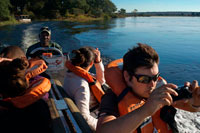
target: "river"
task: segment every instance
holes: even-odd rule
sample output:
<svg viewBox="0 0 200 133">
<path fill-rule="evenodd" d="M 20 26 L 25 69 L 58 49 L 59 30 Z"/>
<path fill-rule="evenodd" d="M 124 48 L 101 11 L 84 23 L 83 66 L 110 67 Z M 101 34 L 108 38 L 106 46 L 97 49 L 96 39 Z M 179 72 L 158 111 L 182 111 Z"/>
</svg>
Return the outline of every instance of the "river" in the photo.
<svg viewBox="0 0 200 133">
<path fill-rule="evenodd" d="M 34 22 L 26 24 L 7 26 L 0 27 L 0 43 L 4 45 L 18 45 L 25 49 L 34 43 L 38 41 L 38 35 L 40 27 L 45 26 L 49 26 L 52 31 L 52 40 L 60 44 L 63 48 L 64 52 L 68 52 L 74 49 L 78 48 L 82 46 L 87 45 L 99 48 L 103 56 L 111 60 L 121 58 L 128 50 L 134 46 L 139 42 L 148 44 L 152 46 L 158 53 L 160 57 L 160 65 L 159 65 L 161 74 L 168 82 L 172 82 L 178 85 L 182 85 L 186 81 L 191 81 L 195 79 L 200 80 L 200 36 L 200 18 L 198 17 L 130 17 L 128 18 L 123 18 L 115 19 L 108 21 L 100 21 L 88 23 L 72 23 L 61 21 L 56 21 Z"/>
<path fill-rule="evenodd" d="M 179 85 L 183 85 L 185 81 L 190 81 L 196 80 L 200 81 L 200 21 L 200 17 L 131 17 L 127 18 L 120 18 L 107 21 L 99 21 L 87 23 L 72 23 L 61 21 L 56 21 L 34 22 L 26 24 L 7 26 L 0 27 L 0 47 L 11 45 L 17 45 L 26 50 L 29 46 L 38 41 L 38 35 L 40 27 L 47 26 L 52 30 L 52 40 L 60 44 L 63 48 L 64 53 L 80 47 L 87 45 L 99 48 L 105 60 L 103 61 L 108 61 L 120 58 L 131 48 L 139 42 L 151 45 L 158 53 L 160 57 L 160 62 L 159 66 L 161 74 L 167 81 Z M 200 113 L 191 113 L 178 110 L 175 118 L 178 123 L 179 131 L 182 132 L 200 132 Z"/>
</svg>

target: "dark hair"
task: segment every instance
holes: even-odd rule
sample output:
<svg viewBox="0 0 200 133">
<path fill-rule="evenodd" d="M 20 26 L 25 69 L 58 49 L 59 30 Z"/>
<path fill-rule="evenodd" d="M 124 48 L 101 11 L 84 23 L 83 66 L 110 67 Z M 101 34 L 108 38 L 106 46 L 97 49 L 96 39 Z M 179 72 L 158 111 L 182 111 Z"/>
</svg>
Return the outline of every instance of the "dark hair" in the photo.
<svg viewBox="0 0 200 133">
<path fill-rule="evenodd" d="M 26 58 L 18 58 L 11 61 L 4 61 L 0 63 L 0 94 L 1 94 L 5 97 L 15 97 L 23 94 L 28 87 L 29 86 L 27 80 L 26 82 L 25 73 L 28 66 L 28 60 L 27 62 Z"/>
<path fill-rule="evenodd" d="M 72 53 L 76 55 L 71 59 L 72 64 L 76 66 L 81 66 L 79 67 L 85 68 L 89 66 L 92 61 L 94 61 L 95 57 L 95 55 L 93 51 L 94 49 L 91 47 L 83 47 L 77 50 L 73 50 Z"/>
<path fill-rule="evenodd" d="M 137 68 L 141 67 L 152 68 L 154 64 L 155 63 L 159 64 L 159 57 L 156 51 L 150 46 L 146 44 L 138 43 L 138 46 L 134 47 L 127 52 L 123 57 L 123 71 L 126 70 L 130 76 L 134 74 Z"/>
<path fill-rule="evenodd" d="M 25 57 L 25 53 L 24 52 L 20 47 L 16 46 L 9 46 L 5 48 L 0 52 L 0 57 L 8 58 L 13 59 L 18 58 Z"/>
</svg>

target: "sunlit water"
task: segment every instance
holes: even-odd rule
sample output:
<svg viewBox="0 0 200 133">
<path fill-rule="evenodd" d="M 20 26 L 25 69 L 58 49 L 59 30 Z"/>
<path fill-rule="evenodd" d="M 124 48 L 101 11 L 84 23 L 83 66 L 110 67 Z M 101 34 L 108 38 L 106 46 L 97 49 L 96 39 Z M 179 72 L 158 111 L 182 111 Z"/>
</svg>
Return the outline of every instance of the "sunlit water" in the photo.
<svg viewBox="0 0 200 133">
<path fill-rule="evenodd" d="M 13 26 L 8 26 L 0 27 L 0 43 L 7 45 L 19 45 L 25 49 L 29 46 L 38 41 L 38 31 L 41 26 L 49 26 L 52 30 L 52 39 L 58 43 L 62 46 L 65 52 L 68 52 L 81 46 L 88 45 L 92 46 L 97 47 L 101 50 L 103 56 L 113 60 L 114 59 L 120 58 L 126 53 L 128 49 L 134 46 L 139 42 L 148 44 L 152 46 L 158 53 L 160 57 L 160 71 L 162 76 L 167 79 L 168 82 L 172 82 L 176 84 L 181 85 L 186 81 L 191 81 L 195 79 L 200 80 L 200 36 L 200 18 L 198 17 L 140 17 L 136 18 L 124 18 L 103 22 L 88 23 L 83 24 L 62 22 L 36 22 L 28 24 L 19 25 Z"/>
<path fill-rule="evenodd" d="M 139 42 L 151 45 L 158 53 L 160 57 L 160 71 L 162 76 L 169 82 L 179 85 L 183 85 L 185 81 L 200 80 L 200 17 L 140 17 L 134 18 L 125 18 L 115 19 L 110 21 L 87 23 L 82 24 L 76 23 L 58 22 L 54 21 L 48 22 L 35 22 L 27 24 L 0 27 L 0 46 L 17 45 L 21 46 L 25 50 L 34 43 L 38 41 L 38 35 L 40 27 L 45 26 L 49 26 L 52 31 L 52 39 L 58 43 L 63 47 L 64 52 L 68 52 L 79 47 L 87 45 L 99 48 L 105 61 L 109 62 L 111 60 L 120 58 L 131 48 Z M 178 110 L 176 117 L 180 132 L 200 132 L 200 114 L 196 113 L 194 114 Z"/>
</svg>

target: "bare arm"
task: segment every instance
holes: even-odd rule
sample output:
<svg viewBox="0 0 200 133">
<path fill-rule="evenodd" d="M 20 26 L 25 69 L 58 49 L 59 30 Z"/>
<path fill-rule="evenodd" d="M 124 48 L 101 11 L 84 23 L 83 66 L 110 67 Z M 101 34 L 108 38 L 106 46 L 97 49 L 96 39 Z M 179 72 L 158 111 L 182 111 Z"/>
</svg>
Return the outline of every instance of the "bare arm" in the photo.
<svg viewBox="0 0 200 133">
<path fill-rule="evenodd" d="M 161 108 L 166 105 L 171 105 L 173 101 L 170 94 L 177 95 L 177 93 L 171 88 L 175 88 L 177 87 L 173 84 L 166 84 L 157 89 L 154 90 L 151 94 L 146 103 L 141 107 L 121 117 L 117 118 L 115 116 L 109 115 L 105 116 L 101 116 L 98 121 L 97 128 L 97 132 L 100 133 L 105 133 L 109 132 L 119 133 L 124 132 L 122 133 L 127 133 L 135 131 L 137 128 L 143 121 L 146 117 L 151 116 L 157 111 Z"/>
<path fill-rule="evenodd" d="M 96 73 L 96 77 L 98 81 L 102 84 L 106 83 L 105 82 L 104 71 L 104 66 L 101 59 L 101 54 L 99 50 L 98 49 L 97 47 L 94 51 L 94 52 L 96 56 L 95 61 L 97 63 L 93 64 L 95 65 Z"/>
<path fill-rule="evenodd" d="M 142 123 L 145 118 L 149 116 L 149 115 L 146 110 L 149 110 L 145 107 L 147 106 L 144 106 L 136 110 L 129 113 L 128 114 L 121 117 L 117 118 L 116 117 L 111 115 L 103 116 L 98 119 L 97 129 L 97 133 L 127 133 L 132 132 L 137 129 L 138 126 Z"/>
</svg>

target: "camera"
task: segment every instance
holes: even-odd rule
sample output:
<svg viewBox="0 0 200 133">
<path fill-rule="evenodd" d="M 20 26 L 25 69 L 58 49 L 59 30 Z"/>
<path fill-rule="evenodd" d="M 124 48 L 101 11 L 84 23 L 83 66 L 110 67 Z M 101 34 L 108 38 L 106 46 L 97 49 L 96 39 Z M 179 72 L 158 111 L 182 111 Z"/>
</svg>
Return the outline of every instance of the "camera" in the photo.
<svg viewBox="0 0 200 133">
<path fill-rule="evenodd" d="M 181 86 L 183 87 L 179 87 L 174 90 L 178 93 L 178 96 L 176 96 L 172 95 L 173 101 L 175 101 L 183 99 L 187 99 L 192 98 L 192 94 L 190 90 L 189 91 L 189 87 L 185 86 Z"/>
</svg>

